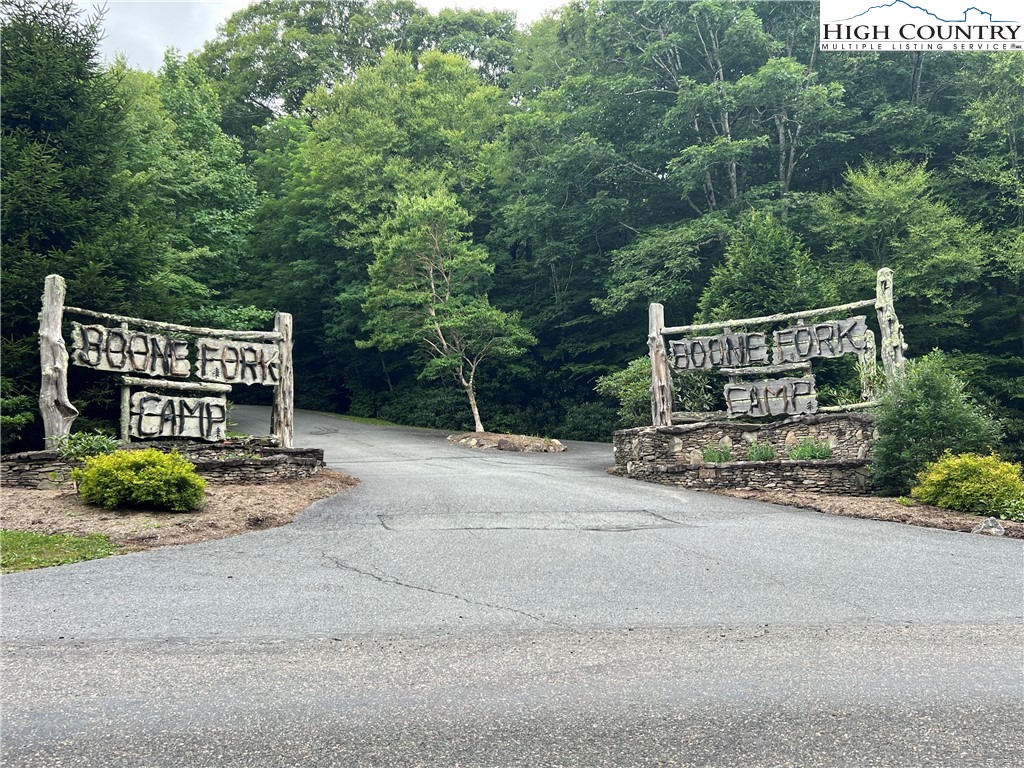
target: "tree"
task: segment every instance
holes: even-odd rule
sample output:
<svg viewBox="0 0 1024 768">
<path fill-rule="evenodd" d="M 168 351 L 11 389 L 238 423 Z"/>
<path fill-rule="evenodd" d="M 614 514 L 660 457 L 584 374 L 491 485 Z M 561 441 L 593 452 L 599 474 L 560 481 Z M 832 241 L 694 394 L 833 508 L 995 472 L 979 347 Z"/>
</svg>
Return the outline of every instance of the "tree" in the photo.
<svg viewBox="0 0 1024 768">
<path fill-rule="evenodd" d="M 359 68 L 378 63 L 389 49 L 415 56 L 433 50 L 457 54 L 470 62 L 486 82 L 502 84 L 511 66 L 515 36 L 514 12 L 444 9 L 435 17 L 411 0 L 259 0 L 233 14 L 221 27 L 216 38 L 207 43 L 197 59 L 220 94 L 225 130 L 252 148 L 256 130 L 280 115 L 301 115 L 305 97 L 321 86 L 330 91 L 353 80 Z"/>
<path fill-rule="evenodd" d="M 970 223 L 949 208 L 937 192 L 935 175 L 924 166 L 901 161 L 889 164 L 867 162 L 862 168 L 847 170 L 844 186 L 821 200 L 818 229 L 830 243 L 833 271 L 841 299 L 854 300 L 870 293 L 878 268 L 887 267 L 894 269 L 900 318 L 906 324 L 908 341 L 913 349 L 952 348 L 965 340 L 968 319 L 977 306 L 978 283 L 989 242 L 978 225 Z"/>
<path fill-rule="evenodd" d="M 247 274 L 243 267 L 250 254 L 249 234 L 257 199 L 255 184 L 243 163 L 243 151 L 238 141 L 226 135 L 219 125 L 220 109 L 216 94 L 193 59 L 183 59 L 172 50 L 166 53 L 163 67 L 157 76 L 116 66 L 120 91 L 126 104 L 123 174 L 136 191 L 138 218 L 150 228 L 154 245 L 162 248 L 163 266 L 150 280 L 150 294 L 163 297 L 165 304 L 180 322 L 219 327 L 254 324 L 269 319 L 270 311 L 237 306 L 237 294 Z"/>
<path fill-rule="evenodd" d="M 936 351 L 910 363 L 905 376 L 892 379 L 886 385 L 876 417 L 876 426 L 880 434 L 875 446 L 872 464 L 872 478 L 877 490 L 888 495 L 899 495 L 909 492 L 918 473 L 947 450 L 957 453 L 987 453 L 998 447 L 1001 436 L 1000 424 L 968 395 L 965 383 L 953 373 L 949 359 L 943 353 Z"/>
<path fill-rule="evenodd" d="M 472 219 L 448 190 L 438 189 L 422 196 L 399 196 L 394 214 L 385 221 L 374 243 L 376 258 L 369 268 L 370 281 L 364 305 L 371 339 L 357 343 L 362 347 L 375 346 L 383 350 L 400 349 L 414 342 L 423 364 L 421 378 L 452 376 L 466 393 L 477 432 L 484 432 L 476 395 L 476 376 L 483 362 L 515 358 L 536 340 L 520 323 L 519 317 L 492 307 L 486 295 L 486 281 L 493 271 L 484 248 L 472 245 L 464 231 Z"/>
<path fill-rule="evenodd" d="M 800 311 L 829 305 L 832 296 L 814 265 L 809 252 L 792 231 L 770 214 L 751 213 L 744 218 L 726 250 L 725 262 L 716 268 L 700 299 L 701 317 L 706 320 L 734 319 L 772 313 Z"/>
<path fill-rule="evenodd" d="M 261 149 L 253 168 L 266 198 L 256 216 L 253 244 L 260 280 L 248 296 L 295 313 L 297 393 L 306 407 L 346 408 L 353 399 L 383 393 L 394 394 L 402 377 L 413 375 L 403 356 L 351 349 L 366 320 L 362 307 L 369 266 L 375 256 L 373 242 L 384 220 L 392 214 L 399 194 L 439 182 L 458 195 L 464 208 L 474 213 L 480 207 L 478 194 L 494 164 L 495 142 L 508 101 L 497 87 L 485 85 L 465 59 L 430 50 L 414 61 L 412 55 L 388 51 L 376 65 L 359 68 L 358 76 L 331 91 L 319 89 L 306 99 L 306 120 L 285 115 L 259 132 Z"/>
<path fill-rule="evenodd" d="M 277 114 L 297 114 L 306 95 L 320 85 L 333 86 L 346 80 L 358 66 L 376 58 L 378 51 L 366 45 L 380 27 L 367 12 L 367 3 L 362 0 L 259 0 L 233 14 L 219 29 L 217 37 L 206 44 L 198 59 L 219 92 L 226 131 L 250 143 L 253 128 L 264 125 Z"/>
<path fill-rule="evenodd" d="M 60 273 L 68 280 L 68 303 L 102 310 L 136 312 L 155 306 L 146 284 L 161 267 L 161 250 L 153 247 L 148 227 L 138 219 L 135 189 L 122 174 L 125 106 L 113 75 L 97 66 L 100 17 L 85 18 L 70 0 L 8 0 L 0 25 L 0 67 L 3 73 L 3 114 L 0 156 L 2 166 L 0 224 L 3 249 L 4 368 L 18 390 L 31 391 L 38 381 L 38 354 L 33 352 L 41 292 L 46 274 Z"/>
<path fill-rule="evenodd" d="M 970 125 L 968 151 L 961 155 L 957 170 L 973 182 L 995 190 L 995 203 L 984 212 L 991 217 L 1002 216 L 1018 227 L 1024 227 L 1024 52 L 1009 52 L 1003 55 L 982 59 L 966 69 L 962 79 L 967 102 L 964 113 Z M 985 200 L 986 196 L 975 193 L 975 197 Z"/>
</svg>

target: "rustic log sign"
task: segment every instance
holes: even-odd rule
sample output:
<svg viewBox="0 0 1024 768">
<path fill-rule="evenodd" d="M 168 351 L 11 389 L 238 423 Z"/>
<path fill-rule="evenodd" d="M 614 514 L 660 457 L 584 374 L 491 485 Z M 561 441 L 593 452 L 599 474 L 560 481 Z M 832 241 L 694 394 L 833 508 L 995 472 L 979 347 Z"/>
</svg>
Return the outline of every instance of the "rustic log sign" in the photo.
<svg viewBox="0 0 1024 768">
<path fill-rule="evenodd" d="M 198 353 L 198 375 L 201 380 L 232 384 L 244 384 L 249 385 L 256 383 L 275 387 L 280 381 L 280 352 L 275 344 L 256 344 L 218 339 L 202 338 L 197 341 Z"/>
<path fill-rule="evenodd" d="M 729 333 L 716 336 L 669 341 L 672 368 L 681 371 L 725 366 L 736 367 L 768 363 L 769 350 L 764 333 L 748 333 L 734 334 Z"/>
<path fill-rule="evenodd" d="M 212 441 L 224 440 L 227 428 L 227 402 L 225 398 L 209 397 L 198 398 L 162 395 L 151 392 L 143 391 L 131 394 L 130 435 L 137 438 L 176 437 L 189 437 Z"/>
<path fill-rule="evenodd" d="M 726 385 L 724 391 L 728 416 L 748 416 L 752 417 L 806 414 L 816 413 L 818 407 L 814 385 L 814 376 L 798 377 L 748 383 L 731 383 Z"/>
<path fill-rule="evenodd" d="M 810 325 L 801 325 L 774 332 L 773 364 L 807 361 L 813 358 L 836 358 L 848 353 L 863 352 L 867 347 L 866 336 L 868 332 L 865 315 L 835 321 Z"/>
<path fill-rule="evenodd" d="M 292 317 L 286 313 L 277 313 L 274 331 L 242 331 L 193 327 L 105 313 L 63 305 L 67 287 L 60 275 L 47 276 L 40 319 L 40 351 L 43 375 L 40 397 L 47 447 L 54 447 L 62 436 L 67 435 L 77 413 L 67 396 L 67 363 L 99 371 L 121 373 L 121 435 L 123 440 L 174 437 L 224 440 L 227 432 L 227 401 L 224 395 L 236 384 L 273 386 L 272 430 L 282 447 L 293 447 L 294 376 L 292 366 Z M 65 311 L 109 324 L 71 322 L 72 353 L 68 356 L 61 330 Z M 218 394 L 210 397 L 175 394 L 180 391 Z M 131 387 L 145 386 L 145 391 L 131 393 Z"/>
<path fill-rule="evenodd" d="M 88 325 L 72 322 L 73 353 L 70 360 L 73 364 L 105 371 L 182 378 L 189 378 L 191 371 L 188 342 L 154 334 L 117 328 L 109 328 L 99 325 Z"/>
<path fill-rule="evenodd" d="M 800 325 L 773 332 L 773 346 L 769 350 L 765 333 L 730 333 L 713 336 L 669 341 L 671 368 L 680 371 L 726 367 L 739 367 L 768 365 L 770 352 L 772 365 L 807 361 L 813 358 L 835 358 L 850 352 L 863 352 L 867 347 L 866 336 L 868 332 L 865 315 L 811 325 Z"/>
<path fill-rule="evenodd" d="M 893 302 L 892 270 L 883 269 L 878 272 L 875 298 L 843 305 L 775 315 L 680 327 L 664 327 L 664 307 L 659 304 L 650 305 L 648 342 L 652 364 L 652 424 L 666 427 L 672 423 L 671 371 L 718 370 L 730 378 L 723 391 L 729 417 L 758 417 L 811 414 L 818 410 L 814 378 L 810 373 L 810 360 L 818 358 L 837 358 L 847 354 L 856 354 L 861 362 L 862 400 L 867 404 L 871 398 L 876 361 L 874 334 L 868 327 L 865 314 L 805 324 L 804 319 L 827 317 L 871 306 L 875 306 L 882 335 L 882 360 L 886 377 L 896 376 L 903 370 L 905 345 Z M 767 332 L 734 332 L 732 328 L 774 324 L 791 320 L 799 321 L 796 325 L 773 331 L 769 337 Z M 766 379 L 766 375 L 802 370 L 807 374 L 793 378 Z M 716 330 L 721 332 L 711 336 L 695 336 L 666 340 L 666 336 Z M 757 381 L 742 381 L 744 377 L 758 377 Z"/>
<path fill-rule="evenodd" d="M 192 373 L 191 348 L 187 341 L 149 333 L 72 322 L 73 354 L 70 361 L 77 365 L 107 371 L 188 379 Z M 280 379 L 280 351 L 276 345 L 224 339 L 201 338 L 196 343 L 197 375 L 200 380 L 220 383 L 276 386 Z"/>
</svg>

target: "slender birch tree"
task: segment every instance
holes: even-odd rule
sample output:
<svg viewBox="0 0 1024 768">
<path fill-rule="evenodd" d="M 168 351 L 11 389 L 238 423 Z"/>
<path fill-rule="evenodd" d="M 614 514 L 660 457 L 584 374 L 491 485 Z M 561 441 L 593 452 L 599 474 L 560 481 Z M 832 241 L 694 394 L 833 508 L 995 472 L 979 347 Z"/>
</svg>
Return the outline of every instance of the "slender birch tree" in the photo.
<svg viewBox="0 0 1024 768">
<path fill-rule="evenodd" d="M 369 267 L 370 280 L 364 305 L 370 339 L 357 342 L 358 346 L 392 350 L 414 345 L 413 360 L 422 363 L 420 378 L 453 378 L 467 395 L 476 432 L 485 432 L 476 395 L 477 376 L 483 363 L 517 357 L 536 341 L 514 313 L 507 313 L 490 305 L 486 289 L 493 270 L 486 249 L 472 244 L 464 230 L 472 219 L 450 191 L 439 189 L 425 195 L 399 196 L 394 214 L 385 220 L 374 243 L 375 260 Z"/>
</svg>

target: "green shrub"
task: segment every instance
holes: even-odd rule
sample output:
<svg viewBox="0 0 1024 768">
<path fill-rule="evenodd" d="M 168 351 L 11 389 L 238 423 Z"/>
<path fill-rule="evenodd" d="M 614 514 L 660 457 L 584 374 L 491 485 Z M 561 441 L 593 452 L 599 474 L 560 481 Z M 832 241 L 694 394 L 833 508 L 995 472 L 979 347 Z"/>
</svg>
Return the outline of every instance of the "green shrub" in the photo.
<svg viewBox="0 0 1024 768">
<path fill-rule="evenodd" d="M 632 360 L 625 369 L 602 376 L 597 381 L 596 392 L 619 401 L 619 416 L 621 425 L 626 428 L 650 425 L 652 420 L 651 407 L 651 367 L 650 358 L 646 356 Z M 710 410 L 716 405 L 711 373 L 703 371 L 672 371 L 673 409 L 690 412 L 701 412 Z"/>
<path fill-rule="evenodd" d="M 599 394 L 616 399 L 619 403 L 619 416 L 621 425 L 626 428 L 651 424 L 651 368 L 649 356 L 632 360 L 625 369 L 602 376 L 598 379 L 595 389 Z"/>
<path fill-rule="evenodd" d="M 773 445 L 769 444 L 762 444 L 755 441 L 748 446 L 746 454 L 748 461 L 770 461 L 777 459 L 777 452 Z"/>
<path fill-rule="evenodd" d="M 705 461 L 711 463 L 722 463 L 731 461 L 731 449 L 727 446 L 707 446 L 702 451 L 702 456 Z"/>
<path fill-rule="evenodd" d="M 1019 522 L 1024 522 L 1024 499 L 1018 498 L 1010 501 L 1001 511 L 998 516 L 1002 519 Z"/>
<path fill-rule="evenodd" d="M 872 462 L 872 482 L 880 494 L 896 496 L 906 494 L 914 483 L 916 477 L 928 463 L 936 460 L 947 450 L 959 453 L 988 453 L 998 446 L 1001 434 L 999 423 L 967 395 L 964 382 L 952 373 L 948 360 L 943 353 L 936 351 L 908 364 L 906 375 L 888 382 L 881 396 L 875 422 L 880 436 L 875 444 Z"/>
<path fill-rule="evenodd" d="M 20 438 L 22 429 L 32 422 L 35 418 L 37 403 L 29 396 L 21 394 L 15 394 L 15 386 L 12 380 L 0 376 L 0 448 L 6 449 Z"/>
<path fill-rule="evenodd" d="M 955 455 L 947 451 L 942 457 L 927 466 L 918 476 L 918 484 L 913 488 L 911 495 L 922 502 L 953 510 L 1000 517 L 1009 514 L 1008 519 L 1024 510 L 1024 481 L 1021 477 L 1021 465 L 1003 461 L 993 455 L 984 456 L 972 453 Z"/>
<path fill-rule="evenodd" d="M 62 436 L 57 439 L 56 450 L 61 459 L 71 462 L 80 461 L 90 456 L 108 454 L 113 452 L 120 447 L 120 442 L 115 438 L 96 430 L 92 433 L 84 432 L 78 432 Z"/>
<path fill-rule="evenodd" d="M 805 439 L 796 445 L 790 448 L 787 452 L 788 457 L 793 460 L 820 460 L 832 458 L 833 452 L 831 447 L 827 442 L 823 441 L 819 442 L 812 439 Z"/>
<path fill-rule="evenodd" d="M 84 467 L 73 470 L 73 478 L 78 484 L 79 493 L 84 501 L 110 508 L 123 507 L 141 507 L 165 509 L 181 512 L 193 510 L 202 505 L 206 482 L 196 474 L 194 465 L 178 453 L 164 453 L 155 449 L 119 452 L 87 458 Z"/>
</svg>

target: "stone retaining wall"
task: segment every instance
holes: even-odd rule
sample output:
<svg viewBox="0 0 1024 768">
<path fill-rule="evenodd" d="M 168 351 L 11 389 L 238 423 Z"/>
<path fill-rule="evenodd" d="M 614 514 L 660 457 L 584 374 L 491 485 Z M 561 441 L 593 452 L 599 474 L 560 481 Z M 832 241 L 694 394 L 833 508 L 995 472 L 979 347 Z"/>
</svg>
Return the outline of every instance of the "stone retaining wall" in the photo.
<svg viewBox="0 0 1024 768">
<path fill-rule="evenodd" d="M 863 459 L 842 460 L 830 459 L 813 461 L 799 461 L 785 460 L 688 465 L 631 464 L 628 470 L 617 467 L 614 473 L 639 480 L 700 490 L 723 488 L 738 490 L 775 490 L 808 491 L 849 495 L 870 495 L 869 460 Z"/>
<path fill-rule="evenodd" d="M 157 448 L 163 450 L 178 450 L 195 464 L 197 473 L 212 483 L 225 484 L 249 484 L 275 482 L 311 476 L 325 466 L 323 449 L 282 448 L 257 442 L 242 442 L 237 444 L 176 444 L 172 447 L 159 444 L 133 443 L 130 449 Z M 60 459 L 56 451 L 36 451 L 6 455 L 0 459 L 0 482 L 3 486 L 42 489 L 61 488 L 69 483 L 73 465 Z"/>
<path fill-rule="evenodd" d="M 852 412 L 796 417 L 773 423 L 746 423 L 723 421 L 708 421 L 662 427 L 644 427 L 617 431 L 614 435 L 616 474 L 647 481 L 693 488 L 775 489 L 810 490 L 829 493 L 861 495 L 870 493 L 868 466 L 876 433 L 873 418 L 868 414 Z M 834 456 L 829 460 L 795 461 L 786 459 L 787 450 L 805 440 L 828 442 Z M 753 442 L 773 446 L 780 460 L 746 462 L 746 450 Z M 704 461 L 702 452 L 709 447 L 728 447 L 735 461 L 710 465 Z"/>
</svg>

